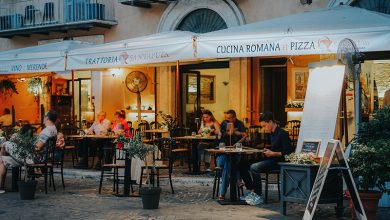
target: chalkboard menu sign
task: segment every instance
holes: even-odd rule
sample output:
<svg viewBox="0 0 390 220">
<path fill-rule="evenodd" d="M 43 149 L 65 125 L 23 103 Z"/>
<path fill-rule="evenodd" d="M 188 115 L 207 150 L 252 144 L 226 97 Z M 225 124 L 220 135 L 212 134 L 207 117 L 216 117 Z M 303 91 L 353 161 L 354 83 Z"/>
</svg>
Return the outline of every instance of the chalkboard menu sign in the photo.
<svg viewBox="0 0 390 220">
<path fill-rule="evenodd" d="M 301 151 L 299 152 L 304 153 L 312 153 L 316 155 L 317 157 L 319 150 L 319 149 L 321 145 L 321 140 L 304 140 L 302 146 Z"/>
</svg>

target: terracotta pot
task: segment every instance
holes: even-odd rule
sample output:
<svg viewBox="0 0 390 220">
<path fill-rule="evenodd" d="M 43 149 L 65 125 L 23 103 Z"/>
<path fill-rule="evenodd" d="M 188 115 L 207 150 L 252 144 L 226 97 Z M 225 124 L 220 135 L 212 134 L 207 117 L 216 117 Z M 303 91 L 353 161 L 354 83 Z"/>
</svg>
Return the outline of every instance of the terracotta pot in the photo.
<svg viewBox="0 0 390 220">
<path fill-rule="evenodd" d="M 375 220 L 378 207 L 379 199 L 381 198 L 382 194 L 381 192 L 377 191 L 370 191 L 368 192 L 359 192 L 359 196 L 363 206 L 366 215 L 368 220 Z M 346 191 L 346 195 L 349 201 L 349 208 L 351 209 L 352 215 L 352 219 L 356 219 L 355 212 L 354 210 L 352 201 L 350 196 L 349 191 Z"/>
</svg>

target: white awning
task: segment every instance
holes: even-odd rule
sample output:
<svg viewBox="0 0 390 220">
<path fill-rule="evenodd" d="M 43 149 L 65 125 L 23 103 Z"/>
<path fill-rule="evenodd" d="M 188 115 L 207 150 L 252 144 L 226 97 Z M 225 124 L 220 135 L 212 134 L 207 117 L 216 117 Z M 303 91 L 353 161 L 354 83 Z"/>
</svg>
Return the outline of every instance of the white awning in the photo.
<svg viewBox="0 0 390 220">
<path fill-rule="evenodd" d="M 338 6 L 340 7 L 330 8 L 307 12 L 297 14 L 254 23 L 199 35 L 197 38 L 197 58 L 249 57 L 318 54 L 324 54 L 337 53 L 337 48 L 340 41 L 345 38 L 350 38 L 356 43 L 360 51 L 386 51 L 390 50 L 390 16 L 388 15 L 349 6 Z"/>
<path fill-rule="evenodd" d="M 98 45 L 85 49 L 77 49 L 69 52 L 68 57 L 67 69 L 84 69 L 107 68 L 122 67 L 134 65 L 155 63 L 168 62 L 179 60 L 186 60 L 194 58 L 193 38 L 194 34 L 190 32 L 176 31 L 167 32 L 133 38 L 125 40 Z"/>
<path fill-rule="evenodd" d="M 0 74 L 12 74 L 29 73 L 33 73 L 56 72 L 65 70 L 66 58 L 66 54 L 69 50 L 77 48 L 84 48 L 89 47 L 93 44 L 77 41 L 62 41 L 54 43 L 36 46 L 0 52 Z"/>
</svg>

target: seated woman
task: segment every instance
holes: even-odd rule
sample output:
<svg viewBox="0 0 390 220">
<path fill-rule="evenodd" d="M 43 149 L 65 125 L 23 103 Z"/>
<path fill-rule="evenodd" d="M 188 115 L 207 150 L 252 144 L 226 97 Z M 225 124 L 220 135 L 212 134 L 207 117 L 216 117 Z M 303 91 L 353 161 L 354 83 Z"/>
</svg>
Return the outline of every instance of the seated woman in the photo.
<svg viewBox="0 0 390 220">
<path fill-rule="evenodd" d="M 132 136 L 128 125 L 126 119 L 125 111 L 123 110 L 117 110 L 114 115 L 115 119 L 114 123 L 111 125 L 111 129 L 113 130 L 115 134 L 123 134 L 127 137 L 131 137 Z"/>
<path fill-rule="evenodd" d="M 18 147 L 12 140 L 18 135 L 27 135 L 32 136 L 33 130 L 30 125 L 24 125 L 22 129 L 15 136 L 11 137 L 10 141 L 5 142 L 1 148 L 0 159 L 0 193 L 4 193 L 5 179 L 6 177 L 7 167 L 17 167 L 22 165 L 23 160 L 16 155 L 14 153 L 13 149 Z M 52 137 L 56 137 L 57 133 L 55 122 L 57 119 L 57 113 L 53 110 L 51 110 L 45 114 L 44 119 L 45 128 L 41 132 L 37 138 L 37 143 L 36 141 L 35 148 L 36 152 L 33 158 L 28 158 L 26 162 L 29 164 L 38 163 L 44 162 L 46 150 L 45 147 L 45 143 Z"/>
<path fill-rule="evenodd" d="M 219 122 L 215 119 L 211 111 L 208 110 L 204 110 L 202 116 L 202 123 L 201 127 L 198 132 L 198 134 L 201 134 L 206 132 L 210 132 L 210 135 L 220 135 L 220 126 Z M 217 144 L 215 143 L 208 143 L 200 142 L 198 148 L 198 155 L 199 161 L 203 161 L 205 165 L 205 170 L 208 171 L 212 171 L 209 169 L 211 160 L 211 156 L 209 152 L 205 151 L 205 149 L 213 147 Z"/>
</svg>

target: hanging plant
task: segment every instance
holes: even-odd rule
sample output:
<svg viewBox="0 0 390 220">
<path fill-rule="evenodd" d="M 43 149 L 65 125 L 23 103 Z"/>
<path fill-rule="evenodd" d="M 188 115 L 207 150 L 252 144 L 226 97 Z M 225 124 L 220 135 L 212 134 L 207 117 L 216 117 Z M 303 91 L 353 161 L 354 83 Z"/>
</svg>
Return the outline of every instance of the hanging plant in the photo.
<svg viewBox="0 0 390 220">
<path fill-rule="evenodd" d="M 12 96 L 13 92 L 14 93 L 18 94 L 15 83 L 8 79 L 4 79 L 6 80 L 0 80 L 0 94 L 7 96 Z"/>
<path fill-rule="evenodd" d="M 38 96 L 42 91 L 42 83 L 41 78 L 33 78 L 29 80 L 28 85 L 27 91 L 33 94 L 34 96 Z"/>
</svg>

